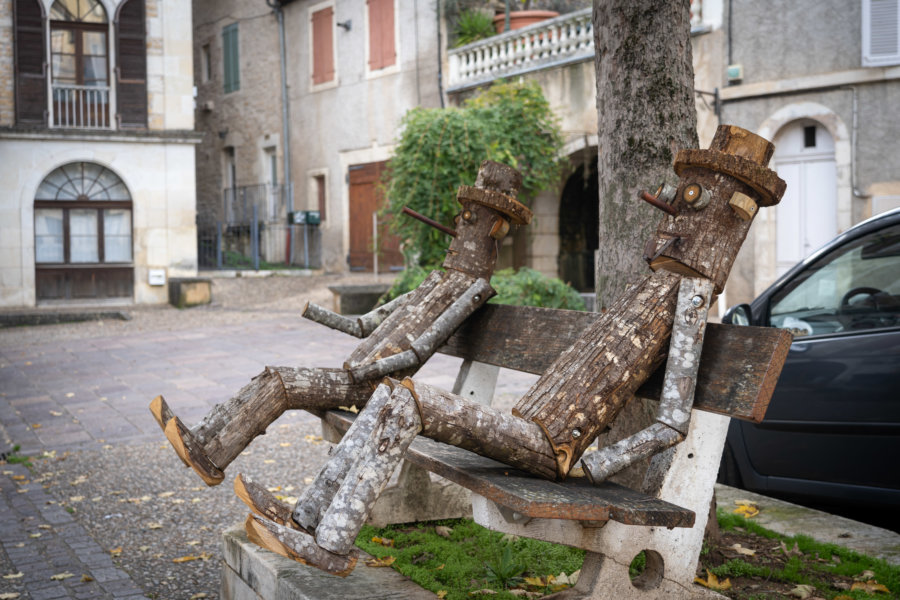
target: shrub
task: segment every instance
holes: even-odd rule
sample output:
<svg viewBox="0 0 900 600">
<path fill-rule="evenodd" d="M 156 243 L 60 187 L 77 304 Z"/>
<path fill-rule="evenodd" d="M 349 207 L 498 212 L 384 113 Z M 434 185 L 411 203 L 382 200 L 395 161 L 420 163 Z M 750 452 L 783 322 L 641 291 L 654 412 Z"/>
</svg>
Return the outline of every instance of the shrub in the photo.
<svg viewBox="0 0 900 600">
<path fill-rule="evenodd" d="M 496 32 L 493 22 L 492 16 L 480 10 L 465 10 L 459 16 L 454 28 L 455 38 L 454 47 L 458 47 L 483 39 L 493 36 Z"/>
</svg>

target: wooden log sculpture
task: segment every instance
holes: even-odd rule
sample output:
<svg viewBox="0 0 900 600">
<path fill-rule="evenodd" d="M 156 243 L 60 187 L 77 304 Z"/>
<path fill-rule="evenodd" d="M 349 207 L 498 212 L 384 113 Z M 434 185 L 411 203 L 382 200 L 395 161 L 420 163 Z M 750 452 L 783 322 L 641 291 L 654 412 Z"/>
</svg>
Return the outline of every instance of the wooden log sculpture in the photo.
<svg viewBox="0 0 900 600">
<path fill-rule="evenodd" d="M 364 339 L 340 369 L 269 367 L 225 403 L 218 405 L 193 428 L 188 428 L 171 410 L 162 396 L 158 396 L 150 403 L 150 410 L 180 458 L 211 487 L 224 479 L 223 471 L 245 447 L 287 409 L 325 410 L 346 406 L 364 406 L 380 378 L 390 374 L 396 377 L 412 375 L 452 334 L 463 321 L 496 293 L 488 284 L 495 266 L 500 242 L 508 232 L 511 224 L 520 225 L 530 223 L 532 212 L 516 200 L 522 176 L 511 167 L 486 160 L 481 166 L 474 186 L 461 186 L 457 196 L 462 209 L 457 219 L 455 234 L 443 265 L 446 271 L 435 271 L 415 290 L 357 319 L 351 319 L 310 303 L 303 311 L 304 317 Z"/>
<path fill-rule="evenodd" d="M 241 493 L 247 486 L 240 475 L 235 486 L 254 512 L 252 528 L 266 530 L 277 543 L 259 542 L 271 550 L 314 566 L 321 551 L 347 556 L 373 498 L 396 464 L 379 458 L 380 449 L 397 449 L 413 430 L 438 441 L 467 449 L 548 479 L 562 479 L 638 389 L 670 353 L 657 423 L 612 446 L 586 456 L 582 463 L 592 481 L 599 482 L 632 463 L 680 442 L 687 431 L 707 310 L 723 286 L 756 212 L 754 206 L 772 206 L 780 200 L 786 184 L 766 167 L 774 149 L 771 143 L 738 127 L 720 126 L 709 150 L 683 150 L 677 154 L 674 167 L 680 178 L 677 188 L 662 185 L 656 196 L 642 195 L 666 213 L 645 253 L 653 273 L 619 299 L 599 318 L 556 361 L 516 405 L 511 416 L 407 378 L 400 382 L 388 379 L 345 436 L 325 467 L 296 503 L 292 524 L 270 514 L 286 515 L 287 508 L 271 509 L 278 502 L 259 487 L 256 494 Z M 391 417 L 389 406 L 398 412 L 393 429 L 382 421 Z M 345 575 L 322 561 L 320 568 Z M 341 512 L 339 529 L 329 521 Z M 414 401 L 418 413 L 403 412 Z"/>
</svg>

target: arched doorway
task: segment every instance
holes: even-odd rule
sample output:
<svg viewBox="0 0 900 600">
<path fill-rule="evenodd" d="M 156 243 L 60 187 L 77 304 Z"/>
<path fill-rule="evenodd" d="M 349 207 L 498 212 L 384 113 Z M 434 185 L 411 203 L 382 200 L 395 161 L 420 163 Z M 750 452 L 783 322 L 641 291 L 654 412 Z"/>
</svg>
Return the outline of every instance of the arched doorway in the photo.
<svg viewBox="0 0 900 600">
<path fill-rule="evenodd" d="M 38 300 L 60 300 L 118 298 L 131 300 L 133 292 L 132 221 L 132 201 L 129 191 L 118 175 L 103 166 L 87 162 L 72 162 L 55 169 L 40 184 L 34 200 L 36 295 Z"/>
<path fill-rule="evenodd" d="M 558 261 L 559 277 L 580 292 L 594 292 L 594 255 L 599 246 L 598 231 L 598 203 L 599 194 L 596 155 L 583 162 L 567 180 L 560 199 L 559 222 L 560 247 Z"/>
<path fill-rule="evenodd" d="M 787 183 L 787 189 L 784 197 L 777 207 L 776 218 L 776 275 L 780 276 L 795 264 L 837 235 L 837 177 L 834 140 L 826 128 L 817 121 L 805 119 L 791 123 L 781 130 L 776 137 L 773 164 L 780 177 Z"/>
</svg>

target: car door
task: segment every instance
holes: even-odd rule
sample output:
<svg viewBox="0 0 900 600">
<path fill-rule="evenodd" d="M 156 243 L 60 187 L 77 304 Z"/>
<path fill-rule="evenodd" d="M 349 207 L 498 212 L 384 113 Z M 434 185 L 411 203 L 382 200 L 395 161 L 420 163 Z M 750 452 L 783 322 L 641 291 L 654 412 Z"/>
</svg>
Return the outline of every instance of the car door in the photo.
<svg viewBox="0 0 900 600">
<path fill-rule="evenodd" d="M 761 306 L 754 304 L 760 324 L 786 328 L 794 332 L 794 341 L 764 421 L 759 425 L 740 424 L 748 457 L 754 471 L 766 477 L 768 491 L 848 498 L 863 492 L 876 502 L 889 497 L 888 489 L 900 490 L 897 466 L 887 462 L 900 451 L 900 225 L 893 225 L 853 238 L 806 267 L 769 294 Z"/>
</svg>

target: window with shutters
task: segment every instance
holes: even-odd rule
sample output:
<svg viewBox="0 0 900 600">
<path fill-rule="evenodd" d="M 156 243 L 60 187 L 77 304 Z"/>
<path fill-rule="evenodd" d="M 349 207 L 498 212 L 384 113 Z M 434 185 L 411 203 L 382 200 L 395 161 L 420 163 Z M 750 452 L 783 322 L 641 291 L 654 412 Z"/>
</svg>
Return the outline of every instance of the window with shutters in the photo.
<svg viewBox="0 0 900 600">
<path fill-rule="evenodd" d="M 311 67 L 313 88 L 327 84 L 332 84 L 336 83 L 334 36 L 335 25 L 334 20 L 334 3 L 329 3 L 315 5 L 310 8 Z"/>
<path fill-rule="evenodd" d="M 224 92 L 229 93 L 240 89 L 239 53 L 238 40 L 238 24 L 234 23 L 223 28 L 223 55 L 224 77 Z"/>
<path fill-rule="evenodd" d="M 900 64 L 900 0 L 863 0 L 862 9 L 862 66 L 884 66 Z"/>
<path fill-rule="evenodd" d="M 46 14 L 40 0 L 13 0 L 16 122 L 20 124 L 44 124 L 55 128 L 110 129 L 117 124 L 121 127 L 147 127 L 147 120 L 145 0 L 125 0 L 120 3 L 115 18 L 115 29 L 110 27 L 108 15 L 101 0 L 55 0 Z M 118 111 L 113 106 L 112 85 L 116 85 Z M 110 63 L 112 55 L 117 56 L 117 66 Z M 115 51 L 110 47 L 114 41 Z"/>
<path fill-rule="evenodd" d="M 395 5 L 393 0 L 367 0 L 367 33 L 368 69 L 372 72 L 386 69 L 397 64 L 396 50 Z"/>
<path fill-rule="evenodd" d="M 127 0 L 119 6 L 116 19 L 117 55 L 118 65 L 116 69 L 117 79 L 117 97 L 119 126 L 125 128 L 147 128 L 148 103 L 147 88 L 145 0 Z"/>
</svg>

